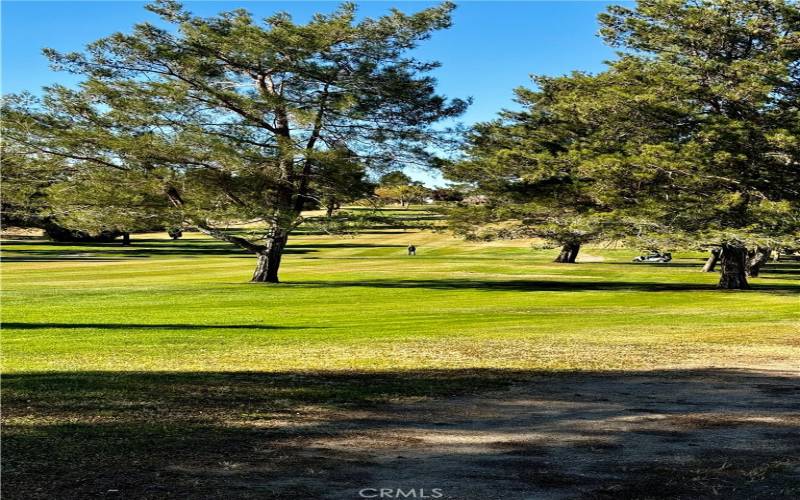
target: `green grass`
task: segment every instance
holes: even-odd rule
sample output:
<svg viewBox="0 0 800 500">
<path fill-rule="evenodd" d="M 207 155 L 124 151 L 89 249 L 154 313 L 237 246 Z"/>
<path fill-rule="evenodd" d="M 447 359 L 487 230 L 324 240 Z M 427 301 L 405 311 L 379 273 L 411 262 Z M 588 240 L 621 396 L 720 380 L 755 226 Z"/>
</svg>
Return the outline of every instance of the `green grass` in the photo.
<svg viewBox="0 0 800 500">
<path fill-rule="evenodd" d="M 5 373 L 40 371 L 284 371 L 476 368 L 608 370 L 697 366 L 749 366 L 791 362 L 800 356 L 797 339 L 800 269 L 792 263 L 769 264 L 750 292 L 721 292 L 713 289 L 718 275 L 698 272 L 703 255 L 684 253 L 667 265 L 630 264 L 634 251 L 586 247 L 582 256 L 586 261 L 575 265 L 551 264 L 554 250 L 533 250 L 526 242 L 466 243 L 441 233 L 389 230 L 345 238 L 303 234 L 292 239 L 282 267 L 282 285 L 248 284 L 253 258 L 223 243 L 191 235 L 179 241 L 138 237 L 130 249 L 114 245 L 70 245 L 31 240 L 6 241 L 3 248 L 3 369 Z M 419 248 L 418 257 L 406 257 L 405 246 L 411 241 Z"/>
<path fill-rule="evenodd" d="M 700 273 L 703 254 L 679 253 L 670 265 L 631 264 L 635 250 L 586 247 L 577 265 L 553 264 L 554 250 L 533 250 L 528 242 L 465 243 L 442 233 L 413 229 L 421 215 L 435 225 L 436 219 L 413 211 L 395 211 L 407 221 L 346 239 L 302 232 L 292 238 L 282 265 L 282 285 L 248 284 L 255 259 L 228 245 L 192 234 L 174 242 L 161 235 L 138 235 L 128 249 L 115 244 L 58 244 L 36 239 L 7 240 L 2 246 L 4 498 L 91 498 L 119 490 L 131 498 L 315 498 L 309 482 L 323 467 L 334 482 L 340 475 L 331 461 L 307 456 L 306 444 L 342 430 L 328 424 L 363 425 L 360 413 L 392 401 L 413 406 L 415 401 L 497 389 L 541 375 L 574 376 L 610 371 L 671 376 L 704 367 L 795 367 L 799 359 L 800 266 L 793 262 L 770 263 L 748 292 L 715 291 L 717 275 Z M 416 258 L 404 255 L 409 242 L 418 246 Z M 262 467 L 235 472 L 242 462 Z"/>
</svg>

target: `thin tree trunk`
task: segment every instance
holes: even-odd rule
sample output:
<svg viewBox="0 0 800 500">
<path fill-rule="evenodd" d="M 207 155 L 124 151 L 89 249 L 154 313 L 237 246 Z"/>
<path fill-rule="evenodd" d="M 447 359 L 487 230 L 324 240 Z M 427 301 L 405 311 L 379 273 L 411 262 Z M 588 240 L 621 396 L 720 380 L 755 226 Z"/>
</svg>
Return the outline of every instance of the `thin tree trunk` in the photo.
<svg viewBox="0 0 800 500">
<path fill-rule="evenodd" d="M 747 258 L 747 250 L 741 243 L 725 243 L 722 245 L 721 258 L 721 275 L 718 287 L 720 289 L 736 289 L 743 290 L 750 289 L 746 278 Z"/>
<path fill-rule="evenodd" d="M 122 243 L 123 246 L 130 246 L 131 242 L 130 241 L 130 233 L 128 232 L 124 232 L 122 236 L 123 236 Z"/>
<path fill-rule="evenodd" d="M 561 250 L 558 256 L 553 262 L 560 263 L 574 263 L 580 249 L 580 243 L 567 243 L 563 245 Z"/>
<path fill-rule="evenodd" d="M 718 262 L 720 257 L 721 249 L 714 248 L 710 252 L 711 255 L 709 257 L 702 269 L 702 272 L 713 272 Z"/>
<path fill-rule="evenodd" d="M 767 247 L 758 246 L 756 250 L 754 256 L 747 261 L 747 275 L 751 277 L 757 277 L 760 272 L 760 268 L 768 262 L 771 253 L 771 249 Z"/>
<path fill-rule="evenodd" d="M 278 273 L 284 249 L 289 235 L 284 230 L 275 230 L 272 236 L 267 239 L 264 250 L 257 252 L 257 265 L 251 281 L 254 282 L 279 283 Z"/>
</svg>

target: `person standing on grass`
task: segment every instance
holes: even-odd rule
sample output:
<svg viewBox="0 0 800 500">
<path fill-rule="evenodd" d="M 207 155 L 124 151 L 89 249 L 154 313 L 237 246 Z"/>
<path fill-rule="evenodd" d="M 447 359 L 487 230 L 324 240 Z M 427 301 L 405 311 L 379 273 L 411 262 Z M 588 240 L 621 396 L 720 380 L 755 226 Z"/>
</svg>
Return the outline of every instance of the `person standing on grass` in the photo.
<svg viewBox="0 0 800 500">
<path fill-rule="evenodd" d="M 414 257 L 416 254 L 416 247 L 412 244 L 410 244 L 407 249 L 408 249 L 408 255 L 411 256 L 413 255 Z"/>
</svg>

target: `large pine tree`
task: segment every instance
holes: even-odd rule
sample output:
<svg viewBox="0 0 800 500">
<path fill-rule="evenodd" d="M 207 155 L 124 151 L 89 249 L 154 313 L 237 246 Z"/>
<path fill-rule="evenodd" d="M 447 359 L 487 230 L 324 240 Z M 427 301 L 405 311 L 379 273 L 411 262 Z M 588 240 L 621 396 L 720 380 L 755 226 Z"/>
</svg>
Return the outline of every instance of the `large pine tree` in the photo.
<svg viewBox="0 0 800 500">
<path fill-rule="evenodd" d="M 172 27 L 167 30 L 147 23 L 136 25 L 130 34 L 117 33 L 90 44 L 83 53 L 46 52 L 56 69 L 66 70 L 85 77 L 77 88 L 49 87 L 41 100 L 7 99 L 4 114 L 4 136 L 34 154 L 68 159 L 82 190 L 108 193 L 126 191 L 129 198 L 159 196 L 167 200 L 187 223 L 256 254 L 259 260 L 252 281 L 277 282 L 282 252 L 290 232 L 302 222 L 302 210 L 310 203 L 353 191 L 346 180 L 363 183 L 363 175 L 350 175 L 370 169 L 430 160 L 430 150 L 442 136 L 432 128 L 440 120 L 461 114 L 467 102 L 447 99 L 435 93 L 435 80 L 427 74 L 438 64 L 414 59 L 408 52 L 434 31 L 450 27 L 453 4 L 447 3 L 409 15 L 396 10 L 381 18 L 357 20 L 354 4 L 344 4 L 331 15 L 316 15 L 306 24 L 295 24 L 288 14 L 279 13 L 260 22 L 241 9 L 206 18 L 194 16 L 176 2 L 164 0 L 146 6 Z M 265 227 L 254 239 L 224 230 L 231 223 L 247 221 Z"/>
<path fill-rule="evenodd" d="M 517 91 L 524 111 L 503 114 L 501 121 L 478 126 L 467 150 L 468 160 L 449 169 L 451 177 L 474 182 L 496 204 L 489 213 L 495 224 L 505 214 L 515 217 L 529 233 L 543 235 L 553 223 L 567 230 L 571 220 L 583 225 L 587 218 L 605 235 L 629 235 L 651 243 L 716 245 L 721 249 L 722 271 L 720 289 L 746 289 L 747 245 L 758 246 L 763 256 L 766 246 L 797 243 L 800 222 L 800 11 L 795 4 L 778 0 L 711 0 L 692 2 L 677 0 L 641 0 L 635 8 L 614 7 L 600 17 L 603 38 L 622 52 L 606 71 L 594 76 L 581 74 L 537 80 L 537 89 Z"/>
</svg>

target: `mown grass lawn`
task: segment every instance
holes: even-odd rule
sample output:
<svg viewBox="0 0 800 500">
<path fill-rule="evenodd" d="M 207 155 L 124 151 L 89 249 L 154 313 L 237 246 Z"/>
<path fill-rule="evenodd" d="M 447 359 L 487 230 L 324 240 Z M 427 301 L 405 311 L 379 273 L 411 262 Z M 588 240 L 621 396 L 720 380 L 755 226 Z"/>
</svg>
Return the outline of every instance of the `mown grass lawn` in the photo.
<svg viewBox="0 0 800 500">
<path fill-rule="evenodd" d="M 158 234 L 134 236 L 131 248 L 112 244 L 57 244 L 35 239 L 6 240 L 3 245 L 3 378 L 6 452 L 17 456 L 3 465 L 9 498 L 47 497 L 61 490 L 63 499 L 123 488 L 139 497 L 161 497 L 164 477 L 197 495 L 223 495 L 219 482 L 203 490 L 200 472 L 165 472 L 165 463 L 185 453 L 206 464 L 252 445 L 253 433 L 267 426 L 275 439 L 287 430 L 274 422 L 313 408 L 353 408 L 385 402 L 440 397 L 502 387 L 521 377 L 575 371 L 596 373 L 710 368 L 796 369 L 800 360 L 800 266 L 793 262 L 770 263 L 748 292 L 715 291 L 717 275 L 698 272 L 704 256 L 699 253 L 680 253 L 667 265 L 631 264 L 635 250 L 587 247 L 576 265 L 552 264 L 553 250 L 532 250 L 528 242 L 468 243 L 431 230 L 385 228 L 346 238 L 307 234 L 293 236 L 282 266 L 282 285 L 248 284 L 255 259 L 228 245 L 190 233 L 177 242 Z M 417 257 L 405 256 L 408 243 L 418 246 Z M 143 476 L 157 489 L 142 489 Z M 30 486 L 46 477 L 46 485 Z"/>
<path fill-rule="evenodd" d="M 303 235 L 293 238 L 281 270 L 284 283 L 276 286 L 247 283 L 254 259 L 228 245 L 191 234 L 177 242 L 154 235 L 135 237 L 133 246 L 55 244 L 43 241 L 6 241 L 3 248 L 4 372 L 96 370 L 191 371 L 377 370 L 435 368 L 621 369 L 719 365 L 746 366 L 786 363 L 800 358 L 797 342 L 800 268 L 792 263 L 769 264 L 750 292 L 721 292 L 713 289 L 718 275 L 698 272 L 702 254 L 681 254 L 669 265 L 630 264 L 634 251 L 586 248 L 577 265 L 552 264 L 553 250 L 532 250 L 525 242 L 465 243 L 444 234 L 395 230 L 345 238 Z M 416 257 L 405 256 L 405 246 L 411 241 L 420 249 Z"/>
</svg>

